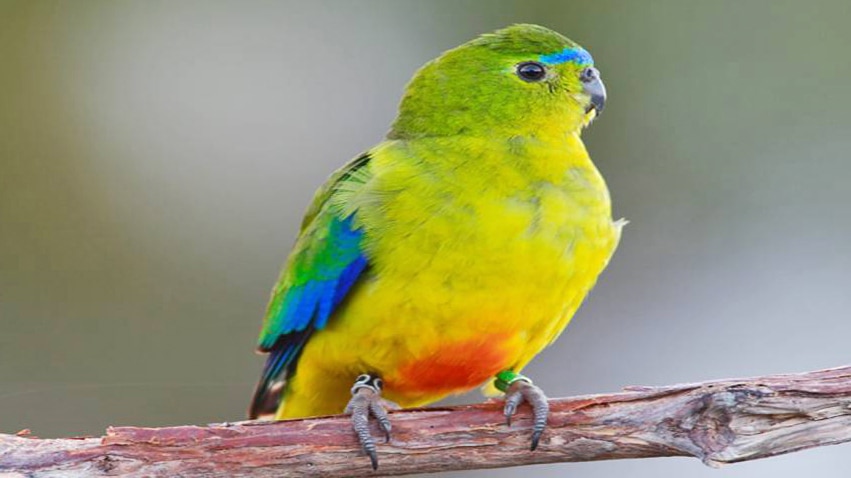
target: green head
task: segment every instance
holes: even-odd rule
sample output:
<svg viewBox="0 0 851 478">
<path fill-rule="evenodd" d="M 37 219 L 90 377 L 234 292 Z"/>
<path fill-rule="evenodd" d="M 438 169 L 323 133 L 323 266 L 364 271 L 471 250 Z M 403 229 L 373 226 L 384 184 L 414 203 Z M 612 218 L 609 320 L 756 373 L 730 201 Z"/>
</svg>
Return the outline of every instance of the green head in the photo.
<svg viewBox="0 0 851 478">
<path fill-rule="evenodd" d="M 519 24 L 482 36 L 445 53 L 423 66 L 409 83 L 399 109 L 399 114 L 388 136 L 392 139 L 461 135 L 542 136 L 561 135 L 577 131 L 590 122 L 604 108 L 605 90 L 589 53 L 577 44 L 555 32 L 537 25 Z"/>
</svg>

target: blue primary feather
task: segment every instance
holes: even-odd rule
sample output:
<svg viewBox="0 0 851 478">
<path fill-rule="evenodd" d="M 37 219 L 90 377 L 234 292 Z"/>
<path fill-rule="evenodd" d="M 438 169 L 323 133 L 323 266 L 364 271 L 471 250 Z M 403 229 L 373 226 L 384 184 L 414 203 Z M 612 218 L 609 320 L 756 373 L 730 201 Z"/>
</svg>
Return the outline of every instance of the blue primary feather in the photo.
<svg viewBox="0 0 851 478">
<path fill-rule="evenodd" d="M 260 347 L 266 350 L 274 346 L 278 339 L 290 333 L 301 331 L 312 325 L 314 329 L 321 329 L 326 325 L 329 318 L 348 292 L 367 265 L 367 260 L 361 251 L 362 231 L 353 226 L 353 215 L 344 219 L 332 218 L 328 226 L 327 235 L 310 249 L 302 252 L 307 256 L 306 268 L 308 277 L 299 283 L 292 284 L 282 293 L 282 297 L 276 297 L 270 310 L 268 323 L 261 336 Z"/>
<path fill-rule="evenodd" d="M 266 400 L 279 400 L 279 396 L 271 393 L 276 384 L 283 384 L 294 363 L 313 331 L 324 328 L 330 318 L 369 263 L 360 248 L 364 233 L 353 226 L 353 216 L 343 219 L 331 218 L 327 225 L 327 235 L 301 252 L 302 256 L 294 258 L 295 262 L 308 276 L 280 291 L 271 304 L 267 324 L 262 333 L 259 345 L 261 350 L 270 351 L 251 408 L 251 416 L 255 417 L 267 410 L 273 409 L 278 403 L 267 404 Z"/>
<path fill-rule="evenodd" d="M 320 190 L 306 213 L 299 239 L 276 287 L 269 305 L 259 341 L 259 350 L 269 353 L 249 411 L 250 418 L 275 413 L 279 406 L 289 377 L 295 373 L 299 356 L 314 331 L 324 328 L 368 265 L 368 260 L 363 251 L 362 244 L 364 233 L 354 225 L 354 214 L 340 216 L 332 207 L 325 207 L 339 184 L 365 185 L 365 177 L 354 177 L 370 163 L 370 154 L 363 154 L 334 174 L 329 183 Z"/>
<path fill-rule="evenodd" d="M 315 325 L 317 329 L 324 328 L 330 315 L 331 309 L 336 307 L 341 302 L 367 265 L 367 259 L 362 255 L 360 255 L 344 269 L 334 288 L 334 295 L 327 298 L 327 312 L 323 314 L 323 310 L 320 306 L 320 312 L 317 316 Z"/>
<path fill-rule="evenodd" d="M 285 308 L 286 311 L 291 313 L 291 317 L 289 317 L 289 323 L 285 322 L 283 325 L 287 328 L 282 332 L 299 331 L 304 330 L 311 321 L 319 299 L 327 286 L 324 281 L 311 281 L 300 287 L 300 300 L 290 308 Z"/>
</svg>

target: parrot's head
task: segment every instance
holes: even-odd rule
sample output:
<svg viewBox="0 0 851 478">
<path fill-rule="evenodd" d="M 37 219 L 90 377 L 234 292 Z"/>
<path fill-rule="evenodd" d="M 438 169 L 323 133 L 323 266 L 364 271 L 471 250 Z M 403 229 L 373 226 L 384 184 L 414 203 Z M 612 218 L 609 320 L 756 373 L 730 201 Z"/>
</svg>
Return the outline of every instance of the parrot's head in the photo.
<svg viewBox="0 0 851 478">
<path fill-rule="evenodd" d="M 392 138 L 403 138 L 473 134 L 485 135 L 536 136 L 570 134 L 589 124 L 602 111 L 606 97 L 604 85 L 589 53 L 580 46 L 556 32 L 537 25 L 519 24 L 481 36 L 442 55 L 421 68 L 410 82 L 401 103 L 398 116 L 388 136 Z"/>
</svg>

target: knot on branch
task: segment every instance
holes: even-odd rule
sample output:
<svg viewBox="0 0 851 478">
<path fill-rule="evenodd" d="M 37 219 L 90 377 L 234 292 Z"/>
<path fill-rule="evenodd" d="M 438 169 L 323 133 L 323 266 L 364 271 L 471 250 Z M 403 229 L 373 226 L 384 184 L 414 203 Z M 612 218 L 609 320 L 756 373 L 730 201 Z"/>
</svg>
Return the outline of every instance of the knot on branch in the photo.
<svg viewBox="0 0 851 478">
<path fill-rule="evenodd" d="M 775 393 L 771 390 L 763 387 L 750 387 L 744 384 L 739 386 L 733 386 L 722 388 L 712 385 L 697 390 L 698 394 L 691 407 L 686 408 L 687 412 L 680 424 L 691 444 L 688 451 L 709 466 L 717 467 L 722 464 L 718 459 L 726 449 L 735 443 L 738 435 L 737 431 L 732 427 L 734 420 L 752 404 Z"/>
</svg>

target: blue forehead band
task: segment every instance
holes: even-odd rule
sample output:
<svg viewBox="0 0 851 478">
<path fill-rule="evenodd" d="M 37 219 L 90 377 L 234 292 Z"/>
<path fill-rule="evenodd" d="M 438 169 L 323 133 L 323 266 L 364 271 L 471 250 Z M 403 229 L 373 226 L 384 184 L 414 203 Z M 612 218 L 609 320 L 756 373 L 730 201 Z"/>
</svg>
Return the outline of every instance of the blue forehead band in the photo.
<svg viewBox="0 0 851 478">
<path fill-rule="evenodd" d="M 587 51 L 581 47 L 569 47 L 559 52 L 547 55 L 540 56 L 539 59 L 542 63 L 550 65 L 568 62 L 574 62 L 581 65 L 593 65 L 593 59 Z"/>
</svg>

